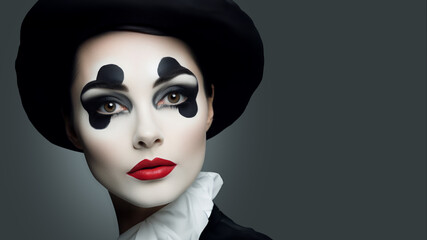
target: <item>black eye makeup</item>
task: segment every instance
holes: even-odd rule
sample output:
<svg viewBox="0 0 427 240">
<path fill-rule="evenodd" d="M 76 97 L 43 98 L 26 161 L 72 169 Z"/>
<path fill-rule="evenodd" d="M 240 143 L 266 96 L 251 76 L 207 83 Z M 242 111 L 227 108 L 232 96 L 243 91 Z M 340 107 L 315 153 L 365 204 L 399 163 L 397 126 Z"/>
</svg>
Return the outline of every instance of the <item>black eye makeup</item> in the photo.
<svg viewBox="0 0 427 240">
<path fill-rule="evenodd" d="M 177 108 L 178 105 L 186 101 L 188 98 L 184 95 L 180 93 L 176 92 L 172 92 L 168 94 L 158 102 L 157 101 L 156 107 L 159 109 L 166 107 L 175 108 Z"/>
<path fill-rule="evenodd" d="M 105 102 L 97 111 L 99 114 L 112 115 L 117 114 L 123 111 L 127 111 L 128 109 L 125 107 L 117 103 L 112 101 L 107 101 L 109 102 Z"/>
<path fill-rule="evenodd" d="M 96 80 L 90 82 L 85 85 L 81 92 L 80 98 L 83 108 L 88 112 L 90 125 L 96 129 L 105 129 L 109 124 L 113 116 L 125 113 L 130 113 L 133 107 L 129 98 L 120 92 L 130 92 L 123 83 L 124 79 L 124 71 L 118 66 L 113 64 L 109 64 L 101 67 L 98 72 Z M 159 63 L 157 70 L 159 77 L 153 84 L 153 88 L 160 87 L 153 96 L 152 101 L 153 106 L 157 109 L 170 108 L 176 108 L 183 117 L 192 118 L 197 114 L 198 110 L 196 99 L 198 92 L 198 82 L 196 76 L 188 69 L 180 65 L 176 59 L 171 57 L 163 57 Z M 191 76 L 191 80 L 185 79 L 186 83 L 182 83 L 182 79 L 179 79 L 181 75 L 187 75 Z M 105 89 L 99 93 L 95 93 L 85 94 L 92 89 Z M 174 80 L 178 77 L 178 81 Z"/>
<path fill-rule="evenodd" d="M 80 97 L 81 102 L 84 108 L 89 113 L 89 121 L 92 127 L 96 129 L 105 129 L 109 124 L 112 116 L 125 112 L 130 112 L 132 109 L 132 105 L 129 99 L 124 95 L 113 91 L 84 98 L 84 94 L 91 89 L 101 88 L 114 90 L 127 91 L 127 88 L 122 84 L 124 80 L 124 71 L 118 66 L 113 64 L 109 64 L 101 67 L 98 72 L 96 80 L 87 83 L 82 89 Z"/>
<path fill-rule="evenodd" d="M 166 107 L 174 108 L 178 108 L 179 112 L 183 117 L 190 118 L 194 117 L 197 114 L 198 110 L 196 99 L 198 92 L 198 83 L 197 79 L 194 74 L 188 69 L 180 65 L 176 59 L 171 57 L 164 57 L 160 62 L 158 67 L 158 71 L 159 79 L 154 83 L 154 87 L 158 85 L 166 85 L 156 92 L 153 98 L 153 104 L 156 108 L 160 109 Z M 194 84 L 177 84 L 169 86 L 169 81 L 174 78 L 183 74 L 190 75 L 194 77 Z"/>
<path fill-rule="evenodd" d="M 89 115 L 89 119 L 91 126 L 97 129 L 103 129 L 107 127 L 110 121 L 111 117 L 120 114 L 127 113 L 131 112 L 132 108 L 132 103 L 127 97 L 122 94 L 114 92 L 97 95 L 86 98 L 82 98 L 82 104 L 85 109 Z"/>
<path fill-rule="evenodd" d="M 172 108 L 176 108 L 181 109 L 187 107 L 189 102 L 194 102 L 197 95 L 198 89 L 198 85 L 190 85 L 176 84 L 178 85 L 167 86 L 161 89 L 156 92 L 153 98 L 153 104 L 157 109 L 161 109 L 167 107 Z M 193 114 L 185 114 L 190 116 Z"/>
</svg>

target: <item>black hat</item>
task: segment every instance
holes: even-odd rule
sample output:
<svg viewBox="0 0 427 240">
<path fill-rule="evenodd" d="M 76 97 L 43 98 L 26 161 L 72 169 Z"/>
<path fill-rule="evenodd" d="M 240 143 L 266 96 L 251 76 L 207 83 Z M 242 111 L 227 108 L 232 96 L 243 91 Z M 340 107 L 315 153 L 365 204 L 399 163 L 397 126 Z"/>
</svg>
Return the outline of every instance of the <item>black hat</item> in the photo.
<svg viewBox="0 0 427 240">
<path fill-rule="evenodd" d="M 70 85 L 73 78 L 74 59 L 77 48 L 87 39 L 101 33 L 129 26 L 155 29 L 184 41 L 191 49 L 206 81 L 214 84 L 215 88 L 214 109 L 215 113 L 213 122 L 207 134 L 207 138 L 213 137 L 234 122 L 243 112 L 250 98 L 262 79 L 264 57 L 262 41 L 251 19 L 231 0 L 39 0 L 26 16 L 22 24 L 19 52 L 16 61 L 17 80 L 22 103 L 31 122 L 40 133 L 52 143 L 73 150 L 79 151 L 67 138 L 62 111 L 64 99 L 69 98 Z"/>
</svg>

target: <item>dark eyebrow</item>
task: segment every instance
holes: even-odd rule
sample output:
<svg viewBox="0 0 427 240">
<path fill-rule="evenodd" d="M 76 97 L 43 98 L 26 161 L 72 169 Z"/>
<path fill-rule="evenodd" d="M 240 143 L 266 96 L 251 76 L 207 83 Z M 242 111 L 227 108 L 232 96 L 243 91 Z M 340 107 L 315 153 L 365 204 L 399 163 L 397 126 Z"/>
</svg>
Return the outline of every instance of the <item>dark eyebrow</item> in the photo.
<svg viewBox="0 0 427 240">
<path fill-rule="evenodd" d="M 109 89 L 123 91 L 128 92 L 128 88 L 120 83 L 114 82 L 105 82 L 93 81 L 91 82 L 90 82 L 84 86 L 81 92 L 81 96 L 82 95 L 87 91 L 94 88 Z"/>
<path fill-rule="evenodd" d="M 186 74 L 191 75 L 195 77 L 195 76 L 189 69 L 182 67 L 170 72 L 169 72 L 165 75 L 161 77 L 160 77 L 154 82 L 153 87 L 153 88 L 161 84 L 171 80 L 172 79 L 182 74 Z"/>
</svg>

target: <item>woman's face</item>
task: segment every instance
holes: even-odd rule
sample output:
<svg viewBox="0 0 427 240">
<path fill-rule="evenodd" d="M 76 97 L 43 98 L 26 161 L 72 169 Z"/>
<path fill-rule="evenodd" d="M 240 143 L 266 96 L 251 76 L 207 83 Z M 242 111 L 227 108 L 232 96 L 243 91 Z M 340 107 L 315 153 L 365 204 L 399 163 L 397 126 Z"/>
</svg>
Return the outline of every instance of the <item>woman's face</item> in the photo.
<svg viewBox="0 0 427 240">
<path fill-rule="evenodd" d="M 73 122 L 67 129 L 70 138 L 84 153 L 91 171 L 95 178 L 113 194 L 134 205 L 141 207 L 150 207 L 159 206 L 173 201 L 188 188 L 200 171 L 204 161 L 206 141 L 206 133 L 212 121 L 212 98 L 208 98 L 205 94 L 202 75 L 187 46 L 175 38 L 159 36 L 124 31 L 107 33 L 86 41 L 78 50 L 76 61 L 76 75 L 72 87 Z"/>
</svg>

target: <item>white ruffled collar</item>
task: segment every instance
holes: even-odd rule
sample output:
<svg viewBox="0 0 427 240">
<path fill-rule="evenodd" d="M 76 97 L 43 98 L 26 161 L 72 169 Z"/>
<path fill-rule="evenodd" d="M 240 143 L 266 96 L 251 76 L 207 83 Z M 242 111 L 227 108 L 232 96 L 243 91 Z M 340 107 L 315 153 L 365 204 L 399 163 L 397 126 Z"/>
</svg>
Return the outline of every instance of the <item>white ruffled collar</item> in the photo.
<svg viewBox="0 0 427 240">
<path fill-rule="evenodd" d="M 173 202 L 164 207 L 143 221 L 134 226 L 119 236 L 118 240 L 197 240 L 208 223 L 208 219 L 212 211 L 213 205 L 213 200 L 221 188 L 223 181 L 219 174 L 211 172 L 200 172 L 193 184 L 179 197 Z"/>
</svg>

